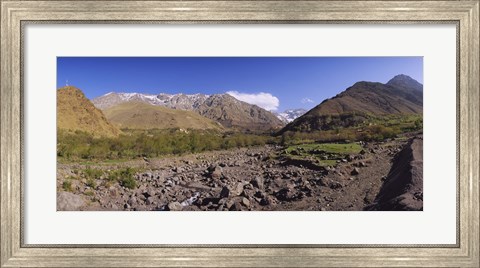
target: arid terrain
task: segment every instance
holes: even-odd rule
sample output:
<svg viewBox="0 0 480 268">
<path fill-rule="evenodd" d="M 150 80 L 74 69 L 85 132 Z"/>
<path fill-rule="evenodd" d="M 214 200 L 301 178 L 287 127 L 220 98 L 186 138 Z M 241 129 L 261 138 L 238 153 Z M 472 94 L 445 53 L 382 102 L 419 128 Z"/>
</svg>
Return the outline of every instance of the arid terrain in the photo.
<svg viewBox="0 0 480 268">
<path fill-rule="evenodd" d="M 361 152 L 347 155 L 336 163 L 335 167 L 328 167 L 317 166 L 315 162 L 297 162 L 284 159 L 282 149 L 271 146 L 210 152 L 179 157 L 137 160 L 114 164 L 103 163 L 92 167 L 105 172 L 96 179 L 93 184 L 78 174 L 85 166 L 77 164 L 60 164 L 58 168 L 58 188 L 62 189 L 65 179 L 70 178 L 72 192 L 59 192 L 58 210 L 65 210 L 194 210 L 303 210 L 334 211 L 345 210 L 382 209 L 384 204 L 375 203 L 388 201 L 376 200 L 381 188 L 395 179 L 395 169 L 398 164 L 406 165 L 403 170 L 413 170 L 405 160 L 395 162 L 395 157 L 404 149 L 403 155 L 413 151 L 418 153 L 418 142 L 422 143 L 421 135 L 383 142 L 361 143 Z M 121 169 L 127 167 L 139 170 L 132 175 L 137 183 L 135 188 L 131 189 L 124 187 L 118 182 L 111 183 L 108 179 L 108 171 Z M 408 176 L 404 176 L 400 179 L 405 181 L 397 194 L 389 199 L 395 198 L 398 206 L 403 200 L 400 196 L 408 191 Z M 422 189 L 417 188 L 409 204 L 403 205 L 402 209 L 422 209 L 411 204 L 415 200 L 422 201 Z M 422 152 L 415 158 L 417 166 Z M 415 140 L 416 148 L 410 145 Z M 69 199 L 77 199 L 76 203 Z"/>
</svg>

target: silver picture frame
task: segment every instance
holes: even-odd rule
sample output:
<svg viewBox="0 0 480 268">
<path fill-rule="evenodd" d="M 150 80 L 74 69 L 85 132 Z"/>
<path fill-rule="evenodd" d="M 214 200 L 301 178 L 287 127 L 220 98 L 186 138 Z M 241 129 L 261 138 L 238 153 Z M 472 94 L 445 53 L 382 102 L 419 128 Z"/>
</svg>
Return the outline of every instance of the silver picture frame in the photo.
<svg viewBox="0 0 480 268">
<path fill-rule="evenodd" d="M 240 1 L 13 1 L 1 0 L 1 82 L 0 183 L 0 241 L 0 267 L 201 267 L 417 267 L 479 267 L 480 252 L 479 211 L 480 135 L 479 1 Z M 457 167 L 457 243 L 453 245 L 225 245 L 37 245 L 25 244 L 23 240 L 23 179 L 24 175 L 23 156 L 24 152 L 23 131 L 23 34 L 25 25 L 37 23 L 48 24 L 63 24 L 84 23 L 95 24 L 210 23 L 234 24 L 241 23 L 257 24 L 268 23 L 405 24 L 455 24 L 457 28 Z"/>
</svg>

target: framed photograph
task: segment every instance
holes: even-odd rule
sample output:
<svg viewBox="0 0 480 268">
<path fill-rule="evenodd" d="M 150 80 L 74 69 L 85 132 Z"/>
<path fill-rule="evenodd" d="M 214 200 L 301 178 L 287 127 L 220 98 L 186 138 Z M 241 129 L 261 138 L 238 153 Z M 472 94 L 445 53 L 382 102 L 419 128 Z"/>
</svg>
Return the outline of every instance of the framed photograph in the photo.
<svg viewBox="0 0 480 268">
<path fill-rule="evenodd" d="M 479 121 L 479 1 L 91 1 L 1 1 L 1 267 L 200 267 L 205 266 L 240 267 L 419 267 L 479 267 L 479 240 Z"/>
</svg>

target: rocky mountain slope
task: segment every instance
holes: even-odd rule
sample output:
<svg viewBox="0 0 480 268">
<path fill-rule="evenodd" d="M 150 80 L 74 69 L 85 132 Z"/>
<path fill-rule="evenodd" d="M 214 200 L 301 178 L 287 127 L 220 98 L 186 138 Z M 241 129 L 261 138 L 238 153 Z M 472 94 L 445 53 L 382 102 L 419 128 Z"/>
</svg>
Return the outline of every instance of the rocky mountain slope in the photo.
<svg viewBox="0 0 480 268">
<path fill-rule="evenodd" d="M 153 105 L 160 106 L 164 106 L 169 108 L 185 110 L 194 110 L 200 104 L 204 102 L 209 96 L 202 94 L 193 94 L 189 95 L 185 94 L 167 94 L 161 93 L 157 95 L 150 94 L 134 93 L 121 93 L 111 92 L 101 96 L 93 99 L 92 102 L 96 107 L 103 110 L 118 105 L 122 103 L 135 101 L 140 102 L 144 102 Z"/>
<path fill-rule="evenodd" d="M 120 134 L 120 130 L 108 122 L 101 110 L 97 109 L 85 96 L 81 90 L 72 86 L 67 86 L 57 90 L 57 128 L 60 129 L 70 131 L 74 131 L 78 130 L 87 132 L 92 134 L 95 136 L 116 136 Z"/>
<path fill-rule="evenodd" d="M 267 131 L 271 129 L 280 129 L 284 124 L 275 115 L 255 105 L 253 105 L 240 101 L 233 97 L 227 94 L 217 94 L 209 97 L 200 105 L 195 110 L 201 115 L 216 121 L 220 123 L 227 128 L 231 128 L 250 131 L 254 132 L 259 131 Z"/>
<path fill-rule="evenodd" d="M 299 108 L 301 109 L 290 109 L 286 110 L 283 112 L 279 113 L 275 113 L 275 114 L 281 121 L 285 123 L 289 123 L 293 121 L 297 118 L 301 116 L 307 112 L 307 110 L 303 109 Z"/>
<path fill-rule="evenodd" d="M 244 131 L 250 131 L 254 132 L 261 131 L 267 131 L 271 129 L 279 129 L 285 124 L 273 114 L 257 106 L 240 101 L 227 94 L 217 94 L 213 95 L 195 94 L 191 95 L 181 94 L 177 94 L 173 95 L 167 94 L 150 95 L 137 93 L 109 93 L 100 97 L 91 100 L 99 109 L 108 109 L 117 105 L 128 102 L 142 102 L 157 106 L 162 106 L 179 110 L 191 110 L 205 117 L 213 120 L 228 128 L 232 128 Z"/>
<path fill-rule="evenodd" d="M 121 128 L 140 129 L 171 129 L 175 128 L 184 129 L 210 129 L 221 130 L 222 128 L 220 124 L 202 116 L 192 111 L 171 109 L 166 107 L 152 105 L 142 102 L 134 101 L 120 104 L 104 110 L 104 114 L 109 121 Z"/>
<path fill-rule="evenodd" d="M 345 117 L 352 121 L 361 120 L 362 115 L 414 114 L 421 114 L 423 111 L 423 86 L 413 79 L 405 75 L 398 75 L 385 84 L 374 82 L 358 82 L 332 98 L 326 100 L 295 120 L 280 131 L 282 133 L 286 131 L 307 131 L 324 129 L 325 125 L 330 123 L 332 117 Z M 340 121 L 345 121 L 345 118 Z"/>
</svg>

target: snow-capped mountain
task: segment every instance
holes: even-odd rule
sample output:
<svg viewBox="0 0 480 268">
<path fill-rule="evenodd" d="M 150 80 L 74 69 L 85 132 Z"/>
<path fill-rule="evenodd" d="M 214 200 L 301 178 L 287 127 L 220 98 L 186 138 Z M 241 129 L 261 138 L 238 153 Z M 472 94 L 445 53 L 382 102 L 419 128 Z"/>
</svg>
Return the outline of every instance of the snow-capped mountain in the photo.
<svg viewBox="0 0 480 268">
<path fill-rule="evenodd" d="M 292 121 L 301 116 L 307 112 L 307 110 L 303 109 L 299 108 L 301 109 L 288 109 L 281 113 L 276 113 L 275 115 L 282 121 L 286 123 L 292 122 Z"/>
<path fill-rule="evenodd" d="M 266 131 L 272 129 L 277 129 L 284 126 L 284 122 L 278 119 L 276 115 L 257 106 L 239 100 L 228 94 L 216 94 L 212 95 L 198 94 L 169 94 L 161 93 L 157 95 L 136 93 L 119 93 L 111 92 L 92 100 L 92 103 L 98 108 L 105 111 L 112 108 L 120 104 L 131 102 L 141 102 L 157 106 L 161 106 L 173 109 L 194 111 L 199 114 L 215 121 L 227 128 L 236 128 L 251 131 Z"/>
<path fill-rule="evenodd" d="M 136 101 L 144 102 L 150 104 L 160 106 L 164 106 L 169 108 L 185 110 L 193 110 L 206 100 L 210 96 L 203 94 L 193 94 L 189 95 L 185 94 L 169 94 L 161 93 L 157 95 L 152 94 L 132 93 L 119 93 L 111 92 L 101 96 L 93 99 L 92 102 L 97 108 L 102 109 L 106 109 L 119 104 L 127 102 Z"/>
</svg>

